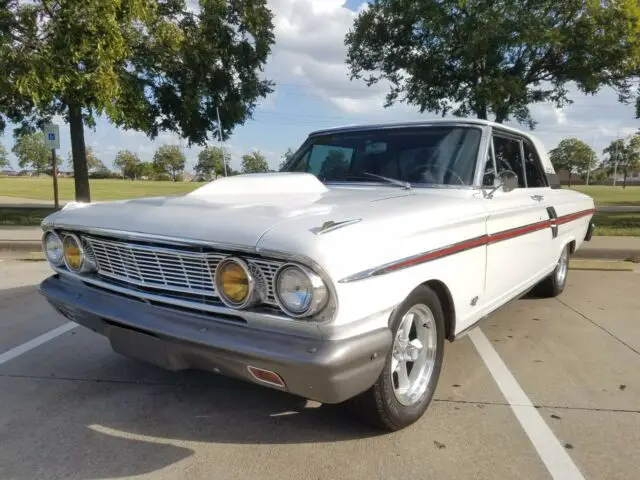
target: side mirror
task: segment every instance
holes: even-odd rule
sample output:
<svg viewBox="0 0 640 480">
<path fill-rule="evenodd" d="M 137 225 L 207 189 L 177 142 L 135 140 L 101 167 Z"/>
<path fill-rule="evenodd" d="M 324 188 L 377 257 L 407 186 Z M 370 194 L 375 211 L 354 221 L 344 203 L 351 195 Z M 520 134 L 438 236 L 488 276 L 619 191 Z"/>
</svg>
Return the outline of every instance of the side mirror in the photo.
<svg viewBox="0 0 640 480">
<path fill-rule="evenodd" d="M 512 191 L 518 187 L 518 178 L 515 172 L 508 170 L 502 170 L 498 175 L 498 180 L 497 185 L 492 188 L 489 192 L 485 194 L 485 198 L 492 198 L 494 193 L 498 190 L 502 190 L 502 192 L 507 193 Z"/>
<path fill-rule="evenodd" d="M 515 172 L 509 170 L 505 170 L 500 172 L 498 176 L 499 180 L 499 184 L 502 188 L 502 192 L 506 193 L 510 192 L 518 187 L 518 178 Z"/>
</svg>

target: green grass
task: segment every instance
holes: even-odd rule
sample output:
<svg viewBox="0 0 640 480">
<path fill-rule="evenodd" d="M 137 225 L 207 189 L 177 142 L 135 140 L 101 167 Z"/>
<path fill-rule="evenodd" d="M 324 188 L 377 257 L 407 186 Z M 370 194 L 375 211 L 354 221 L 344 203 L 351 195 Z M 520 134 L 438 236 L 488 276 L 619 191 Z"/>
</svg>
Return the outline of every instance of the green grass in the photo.
<svg viewBox="0 0 640 480">
<path fill-rule="evenodd" d="M 51 213 L 55 212 L 55 208 L 44 208 L 38 207 L 32 208 L 4 207 L 0 207 L 0 226 L 38 226 L 45 217 Z"/>
<path fill-rule="evenodd" d="M 99 180 L 90 180 L 91 201 L 116 200 L 149 196 L 169 196 L 187 193 L 204 184 L 201 183 L 189 182 L 166 182 L 118 180 L 111 179 Z M 48 177 L 39 178 L 19 177 L 0 177 L 0 196 L 7 196 L 49 201 L 53 201 L 53 191 L 52 178 Z M 63 202 L 75 199 L 74 180 L 70 178 L 59 178 L 59 197 Z"/>
<path fill-rule="evenodd" d="M 628 186 L 627 188 L 623 188 L 620 186 L 593 186 L 572 186 L 571 189 L 584 193 L 592 197 L 597 205 L 607 204 L 612 205 L 640 205 L 640 186 Z"/>
<path fill-rule="evenodd" d="M 596 212 L 593 220 L 596 226 L 594 234 L 600 236 L 640 236 L 640 212 L 609 213 L 601 212 Z"/>
</svg>

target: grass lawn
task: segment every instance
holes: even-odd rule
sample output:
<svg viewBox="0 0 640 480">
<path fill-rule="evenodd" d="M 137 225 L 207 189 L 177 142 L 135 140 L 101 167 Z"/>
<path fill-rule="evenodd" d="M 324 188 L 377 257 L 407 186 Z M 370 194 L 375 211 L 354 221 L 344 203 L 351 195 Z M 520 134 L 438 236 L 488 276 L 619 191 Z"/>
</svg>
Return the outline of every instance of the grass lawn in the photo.
<svg viewBox="0 0 640 480">
<path fill-rule="evenodd" d="M 166 196 L 187 193 L 202 185 L 202 183 L 180 182 L 135 181 L 111 179 L 99 180 L 90 180 L 91 199 L 96 201 L 107 200 L 114 200 L 150 196 Z M 18 177 L 0 177 L 0 196 L 8 196 L 49 201 L 53 201 L 53 191 L 52 178 L 48 177 L 40 178 Z M 70 178 L 59 178 L 59 200 L 71 200 L 75 198 L 74 180 Z"/>
<path fill-rule="evenodd" d="M 571 189 L 584 193 L 592 197 L 596 204 L 623 205 L 640 205 L 640 186 L 630 186 L 624 189 L 620 186 L 572 186 Z M 563 186 L 564 189 L 569 187 Z"/>
<path fill-rule="evenodd" d="M 640 236 L 640 212 L 609 213 L 601 212 L 596 212 L 593 220 L 596 226 L 594 235 L 603 236 Z"/>
</svg>

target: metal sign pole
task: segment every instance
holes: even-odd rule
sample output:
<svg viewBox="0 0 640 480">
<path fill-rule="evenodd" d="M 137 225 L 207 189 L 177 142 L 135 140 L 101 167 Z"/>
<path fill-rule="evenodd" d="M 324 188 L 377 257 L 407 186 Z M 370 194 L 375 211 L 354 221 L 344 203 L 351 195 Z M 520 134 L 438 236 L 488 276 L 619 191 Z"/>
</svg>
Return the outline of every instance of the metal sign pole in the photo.
<svg viewBox="0 0 640 480">
<path fill-rule="evenodd" d="M 57 167 L 56 150 L 51 148 L 51 156 L 53 181 L 54 199 L 54 205 L 56 209 L 59 209 L 59 204 L 58 181 L 58 171 Z"/>
</svg>

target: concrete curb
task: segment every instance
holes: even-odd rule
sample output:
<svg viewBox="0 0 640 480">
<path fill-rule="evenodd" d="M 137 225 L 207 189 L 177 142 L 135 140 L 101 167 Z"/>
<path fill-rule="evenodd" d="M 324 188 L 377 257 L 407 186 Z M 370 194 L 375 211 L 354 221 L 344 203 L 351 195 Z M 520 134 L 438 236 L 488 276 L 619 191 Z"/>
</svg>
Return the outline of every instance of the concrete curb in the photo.
<svg viewBox="0 0 640 480">
<path fill-rule="evenodd" d="M 627 249 L 583 248 L 585 247 L 579 249 L 574 253 L 573 258 L 580 259 L 607 260 L 614 260 L 625 261 L 629 259 L 633 259 L 640 258 L 640 249 Z"/>
<path fill-rule="evenodd" d="M 569 268 L 572 270 L 585 270 L 608 271 L 630 271 L 632 272 L 636 270 L 636 264 L 631 262 L 621 261 L 595 260 L 575 259 L 570 260 Z"/>
</svg>

